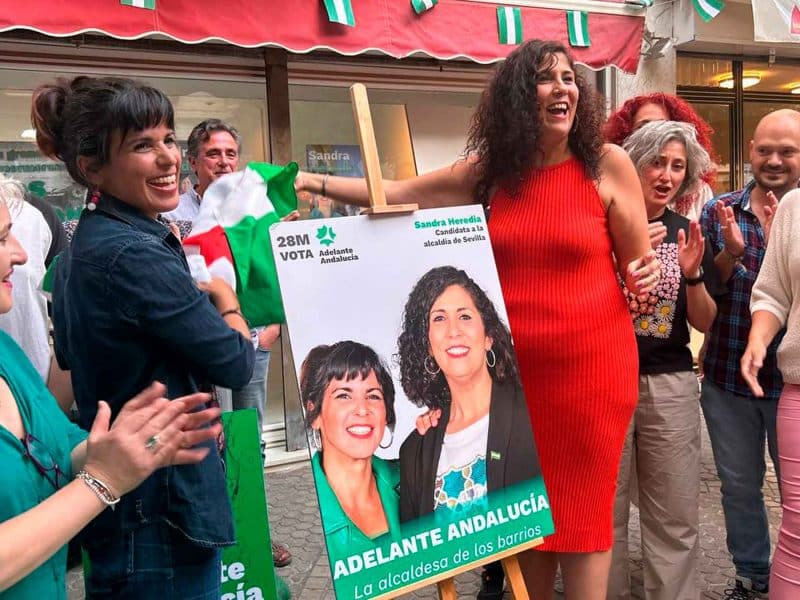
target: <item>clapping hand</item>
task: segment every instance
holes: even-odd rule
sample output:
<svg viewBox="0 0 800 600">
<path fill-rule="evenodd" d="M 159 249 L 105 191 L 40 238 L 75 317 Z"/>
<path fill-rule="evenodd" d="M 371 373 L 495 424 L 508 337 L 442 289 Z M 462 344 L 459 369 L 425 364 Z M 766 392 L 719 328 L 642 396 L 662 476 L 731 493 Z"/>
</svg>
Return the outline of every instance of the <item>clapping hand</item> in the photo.
<svg viewBox="0 0 800 600">
<path fill-rule="evenodd" d="M 215 439 L 220 433 L 220 424 L 205 427 L 220 415 L 219 407 L 194 411 L 210 399 L 209 394 L 197 393 L 172 400 L 162 397 L 166 390 L 162 383 L 154 383 L 126 403 L 111 425 L 111 410 L 108 404 L 101 401 L 88 438 L 85 470 L 108 485 L 112 493 L 118 497 L 134 489 L 155 470 L 168 465 L 191 464 L 202 461 L 209 452 L 209 447 L 195 447 L 200 443 Z"/>
<path fill-rule="evenodd" d="M 729 255 L 735 257 L 740 257 L 745 253 L 745 247 L 744 238 L 736 220 L 732 207 L 726 206 L 721 202 L 717 202 L 715 206 L 724 242 L 725 248 Z"/>
<path fill-rule="evenodd" d="M 678 232 L 678 262 L 681 272 L 685 278 L 695 279 L 700 276 L 700 267 L 703 257 L 705 245 L 705 241 L 702 235 L 700 225 L 694 221 L 690 221 L 688 240 L 685 232 L 682 228 Z"/>
</svg>

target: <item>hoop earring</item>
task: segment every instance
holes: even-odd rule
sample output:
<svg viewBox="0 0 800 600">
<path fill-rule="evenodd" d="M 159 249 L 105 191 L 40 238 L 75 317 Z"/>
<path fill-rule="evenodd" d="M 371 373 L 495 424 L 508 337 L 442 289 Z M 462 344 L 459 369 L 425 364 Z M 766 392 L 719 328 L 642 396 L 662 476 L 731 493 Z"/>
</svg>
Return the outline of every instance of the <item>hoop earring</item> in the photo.
<svg viewBox="0 0 800 600">
<path fill-rule="evenodd" d="M 385 445 L 381 444 L 379 444 L 379 448 L 383 449 L 387 449 L 392 446 L 394 436 L 394 432 L 392 429 L 388 429 L 390 430 L 390 436 L 389 443 Z"/>
<path fill-rule="evenodd" d="M 87 202 L 86 207 L 90 212 L 96 210 L 98 201 L 99 201 L 101 195 L 99 189 L 95 188 L 92 191 L 90 196 Z"/>
<path fill-rule="evenodd" d="M 436 364 L 432 357 L 429 355 L 423 360 L 423 365 L 425 370 L 429 375 L 434 376 L 439 374 L 442 368 Z M 435 370 L 431 367 L 429 367 L 429 360 L 433 361 L 433 364 L 437 367 Z"/>
<path fill-rule="evenodd" d="M 485 359 L 486 363 L 489 368 L 493 368 L 496 364 L 496 356 L 492 348 L 491 348 L 486 352 L 486 356 Z M 490 359 L 490 355 L 491 357 L 491 362 Z"/>
</svg>

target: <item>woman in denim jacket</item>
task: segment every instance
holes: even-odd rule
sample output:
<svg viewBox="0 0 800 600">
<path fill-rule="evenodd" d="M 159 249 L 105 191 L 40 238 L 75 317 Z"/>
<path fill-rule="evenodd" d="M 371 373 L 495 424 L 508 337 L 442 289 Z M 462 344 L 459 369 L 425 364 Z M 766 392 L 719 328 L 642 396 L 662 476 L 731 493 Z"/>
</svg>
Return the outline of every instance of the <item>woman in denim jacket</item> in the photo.
<svg viewBox="0 0 800 600">
<path fill-rule="evenodd" d="M 181 154 L 175 135 L 173 106 L 161 91 L 127 79 L 79 77 L 42 86 L 34 92 L 32 114 L 38 146 L 46 156 L 62 161 L 73 179 L 90 190 L 87 206 L 80 218 L 70 248 L 60 256 L 55 274 L 53 296 L 56 356 L 62 368 L 70 370 L 82 428 L 88 429 L 94 418 L 98 399 L 108 401 L 114 418 L 129 398 L 156 379 L 166 384 L 168 398 L 184 396 L 210 383 L 238 390 L 250 380 L 254 357 L 247 324 L 241 314 L 235 292 L 223 282 L 214 279 L 201 290 L 193 282 L 179 241 L 156 216 L 177 207 Z M 105 511 L 85 529 L 80 540 L 89 555 L 91 567 L 86 587 L 88 598 L 219 598 L 220 547 L 234 544 L 234 530 L 220 454 L 212 450 L 200 464 L 162 468 L 122 498 L 116 511 Z"/>
</svg>

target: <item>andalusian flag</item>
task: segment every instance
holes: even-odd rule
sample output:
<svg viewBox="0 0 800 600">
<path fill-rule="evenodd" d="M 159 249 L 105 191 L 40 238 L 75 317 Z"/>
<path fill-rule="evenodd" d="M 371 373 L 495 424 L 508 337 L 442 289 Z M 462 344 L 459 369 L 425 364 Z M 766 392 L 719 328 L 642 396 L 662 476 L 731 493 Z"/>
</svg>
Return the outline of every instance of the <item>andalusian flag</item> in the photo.
<svg viewBox="0 0 800 600">
<path fill-rule="evenodd" d="M 156 0 L 120 0 L 120 3 L 123 5 L 154 10 L 156 6 L 155 7 Z"/>
<path fill-rule="evenodd" d="M 438 3 L 438 0 L 411 0 L 412 7 L 418 15 L 419 14 L 431 9 Z"/>
<path fill-rule="evenodd" d="M 338 23 L 349 26 L 355 26 L 355 20 L 351 2 L 351 0 L 323 0 L 329 19 L 332 22 Z"/>
<path fill-rule="evenodd" d="M 519 8 L 505 7 L 497 7 L 498 32 L 500 44 L 507 45 L 517 45 L 522 43 L 523 39 L 523 33 L 521 15 L 521 11 Z"/>
<path fill-rule="evenodd" d="M 297 199 L 294 189 L 294 181 L 299 167 L 294 162 L 284 167 L 263 163 L 249 163 L 245 170 L 223 176 L 211 184 L 205 192 L 190 234 L 183 241 L 186 256 L 201 254 L 211 275 L 225 279 L 237 292 L 242 312 L 252 327 L 286 322 L 269 235 L 269 227 L 297 208 Z"/>
<path fill-rule="evenodd" d="M 694 7 L 704 22 L 709 22 L 719 14 L 724 7 L 724 0 L 693 0 Z"/>
<path fill-rule="evenodd" d="M 589 47 L 591 43 L 589 35 L 588 22 L 588 13 L 584 11 L 571 10 L 566 12 L 569 38 L 570 45 L 574 47 Z"/>
</svg>

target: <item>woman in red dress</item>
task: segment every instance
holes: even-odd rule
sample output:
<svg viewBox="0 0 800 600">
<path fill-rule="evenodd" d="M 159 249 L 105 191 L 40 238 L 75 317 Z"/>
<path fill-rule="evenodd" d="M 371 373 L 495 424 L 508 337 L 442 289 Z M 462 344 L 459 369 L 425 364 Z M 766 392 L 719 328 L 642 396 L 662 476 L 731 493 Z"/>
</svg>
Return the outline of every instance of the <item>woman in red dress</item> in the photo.
<svg viewBox="0 0 800 600">
<path fill-rule="evenodd" d="M 411 179 L 384 183 L 389 204 L 414 202 L 425 208 L 481 203 L 490 208 L 489 229 L 556 529 L 535 552 L 524 553 L 523 565 L 529 589 L 536 600 L 552 596 L 554 575 L 560 563 L 567 597 L 587 600 L 604 599 L 610 561 L 613 503 L 618 468 L 624 437 L 636 404 L 638 361 L 634 335 L 616 273 L 639 293 L 645 293 L 658 282 L 659 264 L 649 247 L 647 224 L 638 176 L 626 153 L 616 146 L 602 143 L 602 110 L 593 89 L 576 74 L 570 54 L 561 43 L 530 40 L 518 48 L 498 66 L 480 101 L 470 131 L 466 158 L 446 168 Z M 365 181 L 302 173 L 296 187 L 360 205 L 368 205 Z"/>
</svg>

